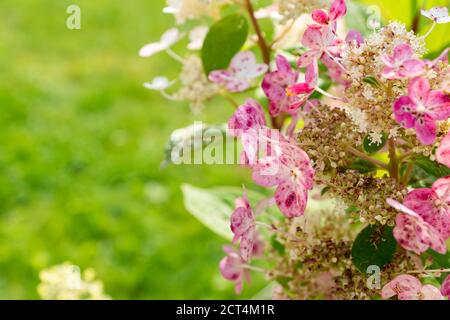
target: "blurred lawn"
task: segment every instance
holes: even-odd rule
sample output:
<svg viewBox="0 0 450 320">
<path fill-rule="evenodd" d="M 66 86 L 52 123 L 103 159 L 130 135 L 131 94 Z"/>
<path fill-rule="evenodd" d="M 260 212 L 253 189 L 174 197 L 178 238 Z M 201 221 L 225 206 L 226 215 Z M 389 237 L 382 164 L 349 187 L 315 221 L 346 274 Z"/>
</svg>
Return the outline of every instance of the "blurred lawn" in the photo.
<svg viewBox="0 0 450 320">
<path fill-rule="evenodd" d="M 173 25 L 173 18 L 160 13 L 165 0 L 77 0 L 1 0 L 0 17 L 3 26 L 0 30 L 0 104 L 1 108 L 0 127 L 0 299 L 38 298 L 36 291 L 39 270 L 67 260 L 84 268 L 93 267 L 104 284 L 107 293 L 117 299 L 156 299 L 235 298 L 231 284 L 221 279 L 217 266 L 223 254 L 221 248 L 225 241 L 216 236 L 191 217 L 183 207 L 180 184 L 186 182 L 198 186 L 239 185 L 248 180 L 248 172 L 233 167 L 195 166 L 171 166 L 161 171 L 160 166 L 164 145 L 173 129 L 189 125 L 196 119 L 185 104 L 167 102 L 156 93 L 144 89 L 141 84 L 157 75 L 177 76 L 180 67 L 163 53 L 149 59 L 142 59 L 136 54 L 142 45 L 157 40 L 164 31 Z M 202 120 L 212 123 L 221 123 L 231 115 L 233 109 L 219 101 L 210 102 Z M 74 2 L 82 9 L 82 29 L 77 31 L 66 30 L 66 8 Z M 258 285 L 244 291 L 243 298 L 250 297 L 259 289 Z M 448 35 L 442 27 L 436 31 Z"/>
<path fill-rule="evenodd" d="M 185 104 L 171 103 L 142 87 L 142 83 L 161 73 L 175 77 L 180 68 L 162 53 L 151 59 L 142 59 L 136 54 L 142 45 L 158 39 L 163 32 L 173 24 L 172 17 L 160 14 L 164 0 L 94 0 L 67 1 L 63 0 L 1 0 L 0 17 L 3 26 L 0 30 L 0 67 L 2 78 L 0 85 L 0 148 L 0 299 L 37 298 L 36 288 L 39 270 L 68 260 L 84 268 L 93 267 L 104 284 L 107 293 L 117 299 L 190 298 L 235 298 L 231 284 L 221 279 L 217 266 L 222 256 L 221 246 L 225 242 L 205 228 L 187 213 L 183 206 L 179 183 L 186 182 L 199 186 L 242 185 L 246 175 L 234 168 L 175 166 L 160 170 L 164 144 L 173 129 L 191 124 L 194 118 Z M 77 31 L 66 30 L 66 7 L 75 2 L 82 9 L 82 29 Z M 213 102 L 203 117 L 208 122 L 223 122 L 233 112 L 229 106 Z M 259 288 L 251 288 L 241 297 L 249 297 Z"/>
</svg>

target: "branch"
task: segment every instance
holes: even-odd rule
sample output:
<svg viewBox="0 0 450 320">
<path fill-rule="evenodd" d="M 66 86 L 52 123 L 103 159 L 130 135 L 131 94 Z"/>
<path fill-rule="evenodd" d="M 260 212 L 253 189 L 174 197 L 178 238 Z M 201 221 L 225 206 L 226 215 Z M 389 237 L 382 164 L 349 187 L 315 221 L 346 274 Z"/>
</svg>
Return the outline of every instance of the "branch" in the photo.
<svg viewBox="0 0 450 320">
<path fill-rule="evenodd" d="M 271 50 L 266 41 L 263 35 L 259 24 L 255 16 L 253 7 L 251 3 L 251 0 L 245 0 L 244 3 L 250 17 L 253 26 L 255 31 L 258 38 L 258 44 L 260 48 L 263 58 L 264 63 L 266 63 L 269 67 L 270 65 L 270 52 Z"/>
<path fill-rule="evenodd" d="M 387 164 L 381 161 L 371 157 L 364 153 L 350 146 L 349 146 L 346 148 L 348 152 L 349 152 L 356 156 L 360 157 L 360 158 L 370 162 L 379 167 L 385 170 L 388 170 L 389 168 Z"/>
</svg>

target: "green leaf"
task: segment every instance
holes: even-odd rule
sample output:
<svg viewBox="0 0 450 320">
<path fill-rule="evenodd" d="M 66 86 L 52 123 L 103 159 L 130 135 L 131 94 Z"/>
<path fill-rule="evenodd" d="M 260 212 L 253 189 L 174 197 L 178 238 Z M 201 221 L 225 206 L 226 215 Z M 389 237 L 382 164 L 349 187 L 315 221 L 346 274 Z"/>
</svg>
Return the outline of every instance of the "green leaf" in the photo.
<svg viewBox="0 0 450 320">
<path fill-rule="evenodd" d="M 447 253 L 443 255 L 436 252 L 431 249 L 429 249 L 426 253 L 432 257 L 433 258 L 433 262 L 435 263 L 441 268 L 445 269 L 450 268 L 450 252 L 447 252 Z"/>
<path fill-rule="evenodd" d="M 386 143 L 388 139 L 388 135 L 384 133 L 383 132 L 381 139 L 381 143 L 378 144 L 371 141 L 370 135 L 366 135 L 363 142 L 363 147 L 365 152 L 369 154 L 373 154 L 379 151 L 383 148 Z"/>
<path fill-rule="evenodd" d="M 373 76 L 370 76 L 363 78 L 362 82 L 369 84 L 374 87 L 379 87 L 380 85 L 379 81 L 374 77 Z"/>
<path fill-rule="evenodd" d="M 275 235 L 273 235 L 271 239 L 271 243 L 273 248 L 281 255 L 283 256 L 285 253 L 285 248 L 283 244 L 277 240 L 277 236 Z"/>
<path fill-rule="evenodd" d="M 423 170 L 430 175 L 431 175 L 436 178 L 439 178 L 450 175 L 450 168 L 449 168 L 434 161 L 424 156 L 418 156 L 414 158 L 414 164 Z"/>
<path fill-rule="evenodd" d="M 353 244 L 352 251 L 352 257 L 353 263 L 359 271 L 365 274 L 369 265 L 377 265 L 380 269 L 387 265 L 392 259 L 396 250 L 397 243 L 392 233 L 393 228 L 392 227 L 376 225 L 369 225 L 359 233 Z"/>
<path fill-rule="evenodd" d="M 377 167 L 372 163 L 366 160 L 361 159 L 357 159 L 350 165 L 346 167 L 349 170 L 355 170 L 361 173 L 367 173 L 372 172 L 377 170 Z"/>
<path fill-rule="evenodd" d="M 232 14 L 220 20 L 212 25 L 205 39 L 202 50 L 202 60 L 204 69 L 207 75 L 213 70 L 225 69 L 228 67 L 231 60 L 242 47 L 247 39 L 248 31 L 248 24 L 246 19 L 240 14 Z"/>
<path fill-rule="evenodd" d="M 233 237 L 230 227 L 230 217 L 235 207 L 235 199 L 243 196 L 243 189 L 240 187 L 218 187 L 206 189 L 198 188 L 188 184 L 183 184 L 181 187 L 183 194 L 185 208 L 204 225 L 217 234 L 229 240 Z M 256 191 L 251 190 L 247 190 L 247 195 L 252 206 L 254 207 L 258 201 L 263 199 L 266 196 Z"/>
</svg>

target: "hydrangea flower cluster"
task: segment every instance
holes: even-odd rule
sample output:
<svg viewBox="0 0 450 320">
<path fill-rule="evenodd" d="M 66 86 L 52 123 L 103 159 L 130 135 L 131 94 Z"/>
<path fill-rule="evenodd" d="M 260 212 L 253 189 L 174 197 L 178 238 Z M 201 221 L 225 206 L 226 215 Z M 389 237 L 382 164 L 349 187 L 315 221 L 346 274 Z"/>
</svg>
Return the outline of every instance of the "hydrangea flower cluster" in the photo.
<svg viewBox="0 0 450 320">
<path fill-rule="evenodd" d="M 250 172 L 254 183 L 267 189 L 270 196 L 255 202 L 244 189 L 230 213 L 230 228 L 235 246 L 224 247 L 226 255 L 220 263 L 220 271 L 225 279 L 235 282 L 235 292 L 240 293 L 251 272 L 263 272 L 268 279 L 279 283 L 273 298 L 292 299 L 324 298 L 329 299 L 447 299 L 450 295 L 450 265 L 442 264 L 436 256 L 447 254 L 447 244 L 450 234 L 450 71 L 447 48 L 438 56 L 426 56 L 425 40 L 437 25 L 449 22 L 448 8 L 439 7 L 417 12 L 431 21 L 431 28 L 422 36 L 398 22 L 391 22 L 370 33 L 347 29 L 342 18 L 350 12 L 346 1 L 299 1 L 279 0 L 265 8 L 258 8 L 249 0 L 226 2 L 242 9 L 255 32 L 239 45 L 235 45 L 237 31 L 230 30 L 229 43 L 224 51 L 237 46 L 235 54 L 224 63 L 219 57 L 209 57 L 202 40 L 217 36 L 218 23 L 222 28 L 226 17 L 210 27 L 197 26 L 190 31 L 168 31 L 159 42 L 145 46 L 140 53 L 145 57 L 164 50 L 183 65 L 180 92 L 171 94 L 165 91 L 174 83 L 160 76 L 145 86 L 171 99 L 188 101 L 199 107 L 218 94 L 230 102 L 234 109 L 228 121 L 228 133 L 240 140 L 243 147 L 239 162 Z M 184 32 L 190 32 L 189 50 L 202 48 L 201 56 L 181 57 L 170 48 L 182 38 Z M 303 34 L 293 48 L 277 46 L 298 22 L 303 20 Z M 283 26 L 287 29 L 272 40 L 264 31 L 259 19 L 269 19 L 277 27 Z M 216 10 L 224 2 L 211 0 L 204 3 L 206 7 L 195 12 L 218 19 Z M 369 272 L 375 266 L 379 272 L 375 286 L 368 285 Z M 169 11 L 176 14 L 178 23 L 195 16 L 187 14 L 181 19 L 182 8 Z M 261 268 L 260 260 L 268 261 L 272 268 Z M 210 58 L 220 67 L 209 71 Z M 434 278 L 433 284 L 423 284 L 422 278 Z"/>
</svg>

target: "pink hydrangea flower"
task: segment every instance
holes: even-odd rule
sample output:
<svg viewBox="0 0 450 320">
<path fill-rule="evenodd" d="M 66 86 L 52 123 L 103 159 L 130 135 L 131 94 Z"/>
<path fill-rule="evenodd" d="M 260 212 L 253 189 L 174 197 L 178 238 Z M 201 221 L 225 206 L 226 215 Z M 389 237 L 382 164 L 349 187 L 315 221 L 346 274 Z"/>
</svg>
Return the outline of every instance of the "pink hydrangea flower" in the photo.
<svg viewBox="0 0 450 320">
<path fill-rule="evenodd" d="M 449 276 L 448 275 L 442 284 L 441 287 L 441 293 L 444 297 L 445 296 L 450 299 L 450 275 Z"/>
<path fill-rule="evenodd" d="M 393 231 L 393 235 L 397 241 L 404 249 L 412 251 L 419 255 L 424 252 L 430 247 L 437 252 L 443 254 L 447 251 L 444 239 L 438 230 L 428 223 L 418 214 L 407 207 L 396 201 L 391 199 L 387 199 L 387 203 L 396 209 L 404 213 L 396 216 L 396 225 Z"/>
<path fill-rule="evenodd" d="M 308 190 L 312 190 L 314 177 L 314 170 L 311 165 L 311 161 L 306 153 L 296 145 L 285 140 L 280 143 L 278 152 L 279 156 L 268 156 L 261 159 L 258 162 L 253 168 L 253 177 L 254 181 L 261 185 L 266 187 L 277 186 L 275 193 L 275 201 L 281 212 L 287 217 L 291 218 L 303 215 L 306 207 L 308 196 Z"/>
<path fill-rule="evenodd" d="M 449 131 L 440 144 L 436 151 L 436 158 L 438 162 L 450 168 L 450 131 Z"/>
<path fill-rule="evenodd" d="M 290 96 L 286 94 L 286 89 L 296 83 L 299 75 L 298 72 L 294 71 L 287 59 L 283 55 L 278 55 L 276 59 L 277 70 L 266 74 L 262 83 L 262 88 L 269 101 L 269 111 L 272 116 L 276 116 L 283 112 L 292 114 L 295 113 L 304 101 L 300 98 L 295 96 Z"/>
<path fill-rule="evenodd" d="M 432 188 L 424 188 L 416 189 L 408 193 L 404 201 L 404 205 L 421 216 L 425 221 L 436 229 L 441 235 L 444 240 L 448 239 L 450 236 L 450 176 L 439 179 L 433 183 Z"/>
<path fill-rule="evenodd" d="M 234 235 L 233 241 L 234 243 L 240 240 L 240 255 L 244 261 L 248 261 L 251 259 L 254 248 L 255 242 L 257 236 L 256 229 L 255 219 L 253 211 L 251 207 L 245 189 L 244 191 L 243 197 L 236 199 L 235 210 L 231 216 L 231 222 L 230 226 L 232 231 Z"/>
<path fill-rule="evenodd" d="M 228 70 L 220 70 L 212 71 L 209 75 L 209 79 L 213 82 L 225 86 L 229 92 L 241 92 L 246 90 L 251 87 L 252 80 L 263 74 L 268 70 L 268 66 L 265 64 L 257 64 L 255 54 L 250 51 L 244 51 L 238 53 L 232 60 Z"/>
<path fill-rule="evenodd" d="M 313 59 L 312 63 L 307 66 L 305 74 L 305 82 L 292 85 L 286 89 L 286 94 L 289 96 L 295 96 L 299 98 L 302 104 L 304 104 L 312 94 L 315 90 L 318 82 L 318 64 L 316 59 Z"/>
<path fill-rule="evenodd" d="M 425 68 L 425 63 L 421 60 L 413 58 L 414 53 L 413 49 L 407 44 L 400 44 L 395 47 L 393 55 L 389 56 L 385 53 L 381 58 L 386 66 L 382 72 L 382 76 L 388 79 L 413 78 L 420 75 L 424 72 Z"/>
<path fill-rule="evenodd" d="M 326 27 L 322 30 L 312 27 L 308 27 L 304 34 L 302 38 L 302 44 L 306 47 L 310 48 L 310 50 L 305 52 L 298 60 L 298 67 L 305 67 L 311 64 L 314 59 L 319 60 L 324 54 L 333 55 L 337 55 L 339 52 L 336 41 L 336 36 L 331 28 Z"/>
<path fill-rule="evenodd" d="M 444 299 L 438 288 L 431 285 L 422 285 L 420 281 L 416 278 L 410 275 L 399 275 L 383 287 L 381 294 L 383 299 L 388 299 L 394 296 L 398 296 L 398 300 L 442 300 Z"/>
<path fill-rule="evenodd" d="M 426 17 L 434 21 L 435 23 L 442 24 L 450 22 L 449 12 L 447 7 L 434 7 L 429 10 L 421 10 L 421 14 Z"/>
<path fill-rule="evenodd" d="M 332 26 L 333 30 L 336 30 L 336 20 L 342 17 L 346 14 L 347 10 L 346 4 L 344 0 L 334 0 L 332 4 L 328 13 L 320 9 L 313 10 L 312 15 L 312 19 L 319 25 L 312 25 L 316 28 L 321 28 L 327 26 Z"/>
<path fill-rule="evenodd" d="M 224 250 L 227 255 L 220 261 L 219 268 L 222 275 L 225 279 L 235 282 L 235 291 L 238 295 L 242 292 L 244 279 L 247 283 L 251 281 L 250 280 L 250 271 L 242 267 L 245 262 L 239 254 L 232 248 L 228 246 L 224 246 Z"/>
<path fill-rule="evenodd" d="M 408 96 L 402 96 L 395 101 L 393 109 L 396 121 L 406 128 L 415 128 L 418 139 L 422 144 L 427 145 L 434 143 L 436 136 L 436 125 L 435 121 L 440 120 L 446 120 L 450 115 L 450 96 L 439 90 L 431 90 L 430 85 L 427 79 L 423 77 L 419 77 L 411 80 L 408 87 Z"/>
</svg>

